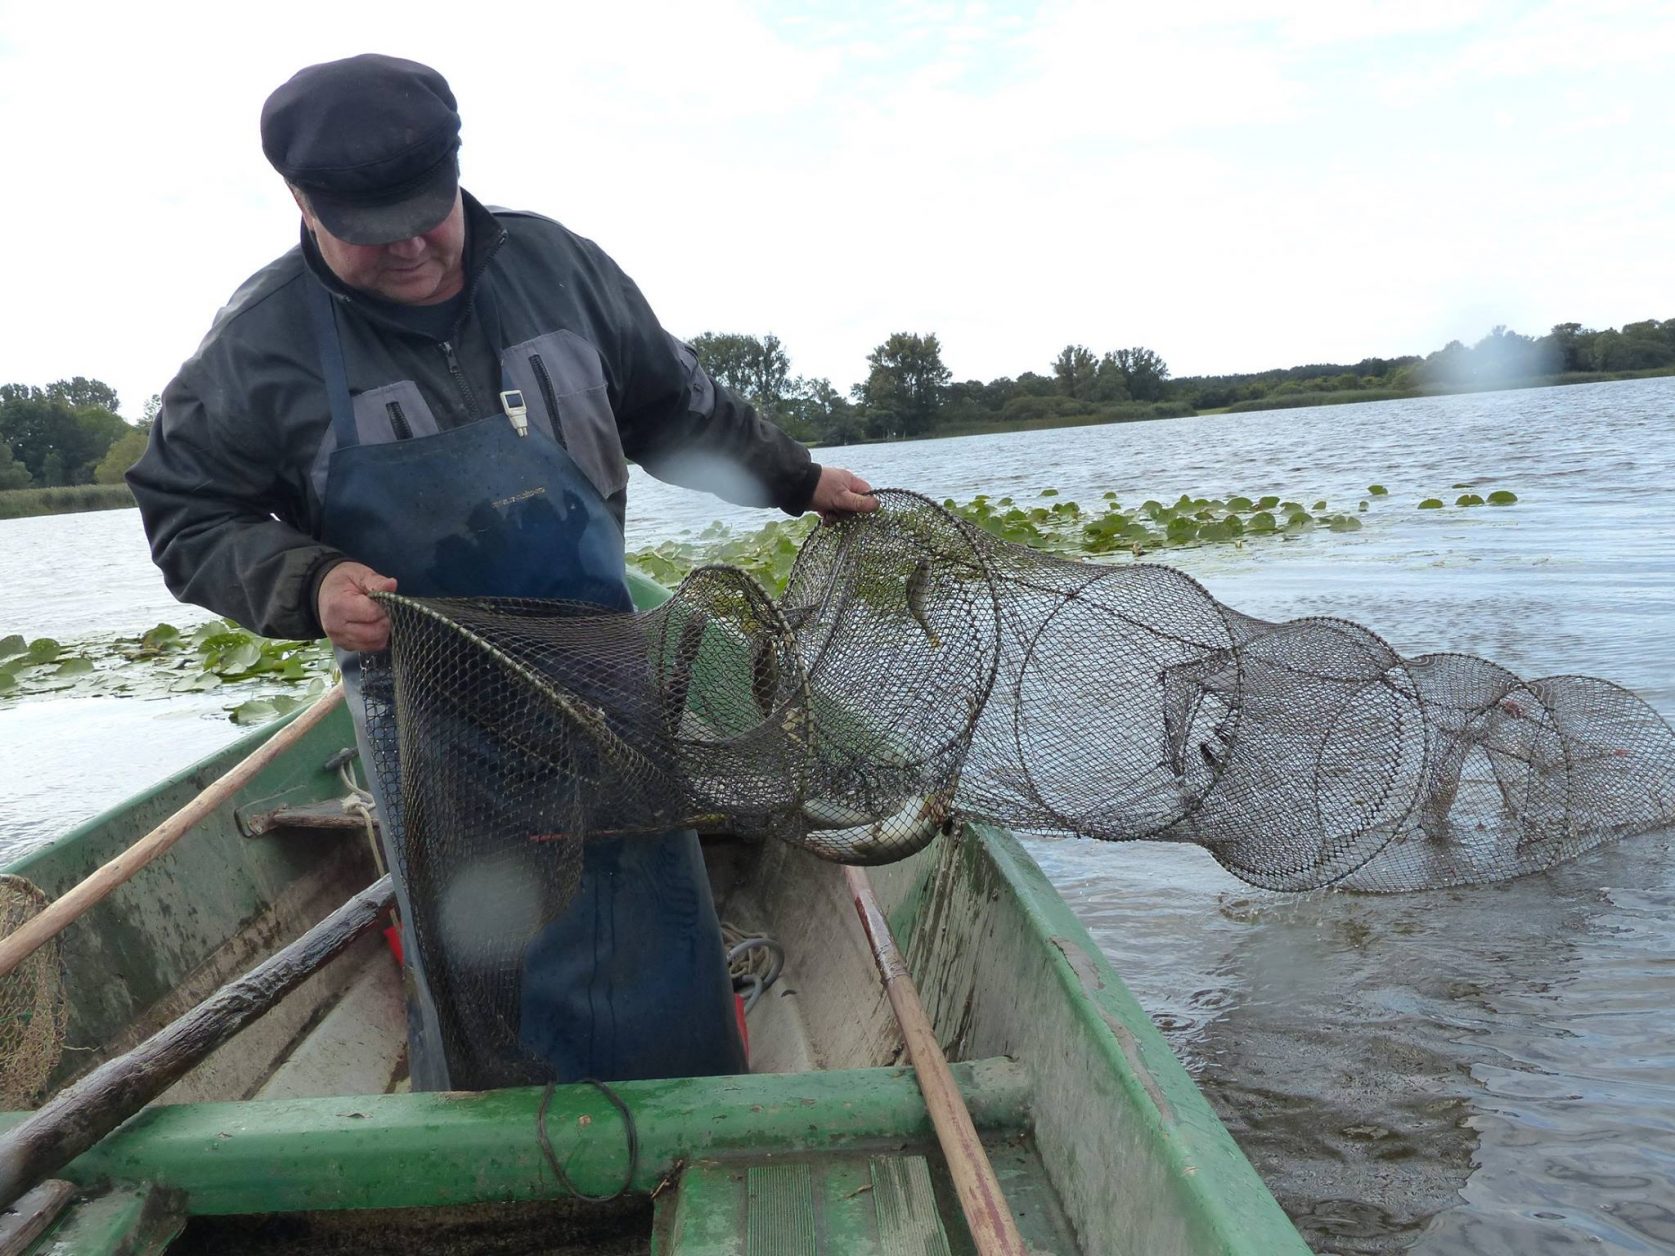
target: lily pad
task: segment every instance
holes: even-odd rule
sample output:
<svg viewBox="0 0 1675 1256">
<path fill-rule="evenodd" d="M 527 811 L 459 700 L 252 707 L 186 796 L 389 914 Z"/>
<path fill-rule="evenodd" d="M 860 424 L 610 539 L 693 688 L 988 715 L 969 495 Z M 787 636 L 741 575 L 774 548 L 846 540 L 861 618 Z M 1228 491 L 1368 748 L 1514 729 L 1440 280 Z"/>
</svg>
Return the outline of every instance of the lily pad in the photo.
<svg viewBox="0 0 1675 1256">
<path fill-rule="evenodd" d="M 30 642 L 26 654 L 27 662 L 36 664 L 50 662 L 56 659 L 62 651 L 62 646 L 55 640 L 48 638 L 39 638 Z"/>
<path fill-rule="evenodd" d="M 1489 493 L 1487 499 L 1488 504 L 1500 506 L 1514 504 L 1519 499 L 1513 492 L 1505 490 L 1499 490 Z"/>
<path fill-rule="evenodd" d="M 197 692 L 218 688 L 224 683 L 221 677 L 211 672 L 202 672 L 178 679 L 168 687 L 171 692 Z"/>
<path fill-rule="evenodd" d="M 0 660 L 25 653 L 27 649 L 27 644 L 21 635 L 13 634 L 0 639 Z"/>
<path fill-rule="evenodd" d="M 285 712 L 280 709 L 278 700 L 262 698 L 249 700 L 236 706 L 229 715 L 233 723 L 244 725 L 257 725 L 266 723 L 277 718 Z"/>
<path fill-rule="evenodd" d="M 1429 509 L 1439 509 L 1443 508 L 1444 503 L 1439 499 L 1433 497 L 1422 500 L 1418 505 L 1418 509 L 1424 510 Z"/>
<path fill-rule="evenodd" d="M 1368 486 L 1367 492 L 1372 496 L 1380 496 L 1387 495 L 1388 491 L 1386 487 L 1380 484 L 1373 484 Z"/>
<path fill-rule="evenodd" d="M 262 648 L 253 641 L 245 641 L 234 646 L 223 658 L 215 670 L 224 675 L 234 675 L 248 672 L 256 668 L 263 660 Z"/>
<path fill-rule="evenodd" d="M 166 623 L 159 623 L 140 638 L 141 650 L 154 651 L 178 647 L 181 643 L 181 632 L 176 626 Z"/>
</svg>

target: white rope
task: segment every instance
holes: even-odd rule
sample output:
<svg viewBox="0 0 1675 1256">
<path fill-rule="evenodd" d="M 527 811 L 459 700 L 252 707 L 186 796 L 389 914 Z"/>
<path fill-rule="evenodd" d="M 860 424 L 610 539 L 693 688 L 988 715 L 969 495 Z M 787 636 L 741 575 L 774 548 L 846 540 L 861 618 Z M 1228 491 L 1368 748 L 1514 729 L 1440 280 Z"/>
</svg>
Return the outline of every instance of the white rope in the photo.
<svg viewBox="0 0 1675 1256">
<path fill-rule="evenodd" d="M 340 776 L 349 792 L 340 804 L 345 813 L 358 815 L 363 823 L 376 868 L 380 877 L 388 874 L 386 868 L 374 816 L 377 802 L 371 793 L 357 783 L 351 772 L 349 762 L 345 761 L 339 768 Z"/>
</svg>

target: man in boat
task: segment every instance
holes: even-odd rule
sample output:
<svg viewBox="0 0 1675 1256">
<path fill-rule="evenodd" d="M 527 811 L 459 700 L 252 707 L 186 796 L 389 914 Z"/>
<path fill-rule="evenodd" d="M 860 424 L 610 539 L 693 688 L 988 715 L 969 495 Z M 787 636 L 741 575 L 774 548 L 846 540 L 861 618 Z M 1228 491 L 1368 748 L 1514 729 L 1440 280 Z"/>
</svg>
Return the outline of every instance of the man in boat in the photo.
<svg viewBox="0 0 1675 1256">
<path fill-rule="evenodd" d="M 128 474 L 158 563 L 172 592 L 271 637 L 329 637 L 338 651 L 368 775 L 372 777 L 358 652 L 385 648 L 389 623 L 370 593 L 544 597 L 627 610 L 623 531 L 629 457 L 660 478 L 744 504 L 832 516 L 874 508 L 867 484 L 846 469 L 824 466 L 703 371 L 690 348 L 664 331 L 634 284 L 600 248 L 541 215 L 488 209 L 458 186 L 459 113 L 444 77 L 417 62 L 366 55 L 306 68 L 271 94 L 261 116 L 263 151 L 291 188 L 303 216 L 300 244 L 244 282 L 167 389 L 147 452 Z M 588 844 L 576 903 L 542 932 L 523 971 L 520 1041 L 557 1081 L 738 1072 L 743 1062 L 719 931 L 694 833 Z M 452 1075 L 416 947 L 408 945 L 409 1041 L 416 1088 L 486 1085 L 481 1077 Z M 404 919 L 414 920 L 408 885 L 397 884 Z"/>
</svg>

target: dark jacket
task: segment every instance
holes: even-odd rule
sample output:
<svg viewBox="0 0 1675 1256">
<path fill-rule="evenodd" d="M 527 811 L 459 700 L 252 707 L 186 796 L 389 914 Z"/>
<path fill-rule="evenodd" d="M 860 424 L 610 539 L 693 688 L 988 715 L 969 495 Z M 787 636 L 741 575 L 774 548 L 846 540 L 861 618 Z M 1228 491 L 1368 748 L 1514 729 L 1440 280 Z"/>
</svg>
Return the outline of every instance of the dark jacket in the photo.
<svg viewBox="0 0 1675 1256">
<path fill-rule="evenodd" d="M 664 481 L 715 492 L 729 501 L 802 513 L 820 476 L 807 451 L 707 377 L 689 348 L 666 333 L 633 283 L 597 245 L 538 215 L 487 209 L 466 195 L 468 295 L 460 320 L 445 342 L 409 330 L 385 303 L 348 289 L 325 266 L 309 238 L 246 281 L 218 314 L 207 337 L 165 390 L 148 449 L 128 474 L 158 565 L 171 592 L 271 637 L 310 638 L 321 635 L 313 599 L 321 575 L 347 555 L 320 542 L 325 475 L 335 439 L 304 295 L 311 271 L 334 295 L 361 443 L 422 435 L 498 414 L 502 376 L 524 392 L 531 423 L 557 435 L 622 522 L 630 458 Z M 489 287 L 501 343 L 491 346 L 477 302 Z"/>
</svg>

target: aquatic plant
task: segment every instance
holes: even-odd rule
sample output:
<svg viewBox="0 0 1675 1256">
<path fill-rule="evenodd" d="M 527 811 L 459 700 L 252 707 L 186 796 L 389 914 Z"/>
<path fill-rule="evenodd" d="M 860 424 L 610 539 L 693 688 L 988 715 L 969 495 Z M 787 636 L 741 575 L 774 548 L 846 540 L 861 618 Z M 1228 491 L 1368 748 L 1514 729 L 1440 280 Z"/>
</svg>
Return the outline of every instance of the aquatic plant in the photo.
<svg viewBox="0 0 1675 1256">
<path fill-rule="evenodd" d="M 229 684 L 259 683 L 262 693 L 229 709 L 234 722 L 257 723 L 288 711 L 323 689 L 335 665 L 327 643 L 274 640 L 260 637 L 226 620 L 217 620 L 184 629 L 162 622 L 139 636 L 86 641 L 68 647 L 49 637 L 26 641 L 19 634 L 0 639 L 0 698 L 69 693 L 79 696 L 159 697 L 172 693 L 208 692 Z"/>
<path fill-rule="evenodd" d="M 240 700 L 226 708 L 235 723 L 261 723 L 307 702 L 330 681 L 336 664 L 326 643 L 265 639 L 223 619 L 184 628 L 163 622 L 138 635 L 64 644 L 50 638 L 0 637 L 0 702 L 44 694 L 162 696 L 172 693 L 204 693 L 238 685 Z M 1310 505 L 1272 493 L 1243 492 L 1217 496 L 1183 494 L 1170 504 L 1151 497 L 1126 508 L 1112 490 L 1087 508 L 1047 486 L 1026 504 L 1010 496 L 978 495 L 965 502 L 946 500 L 944 506 L 1002 540 L 1071 557 L 1123 561 L 1187 547 L 1281 543 L 1318 530 L 1342 534 L 1361 530 L 1370 501 L 1360 498 L 1354 512 L 1334 511 L 1323 497 Z M 801 546 L 818 521 L 810 516 L 736 534 L 718 522 L 695 534 L 633 551 L 627 557 L 632 568 L 671 588 L 697 566 L 718 562 L 741 568 L 773 592 L 783 590 Z M 1511 491 L 1497 490 L 1482 497 L 1465 493 L 1455 500 L 1457 506 L 1510 505 L 1518 500 Z M 1366 490 L 1371 498 L 1383 498 L 1388 491 L 1376 483 Z M 1423 500 L 1422 509 L 1444 509 L 1441 498 Z"/>
</svg>

